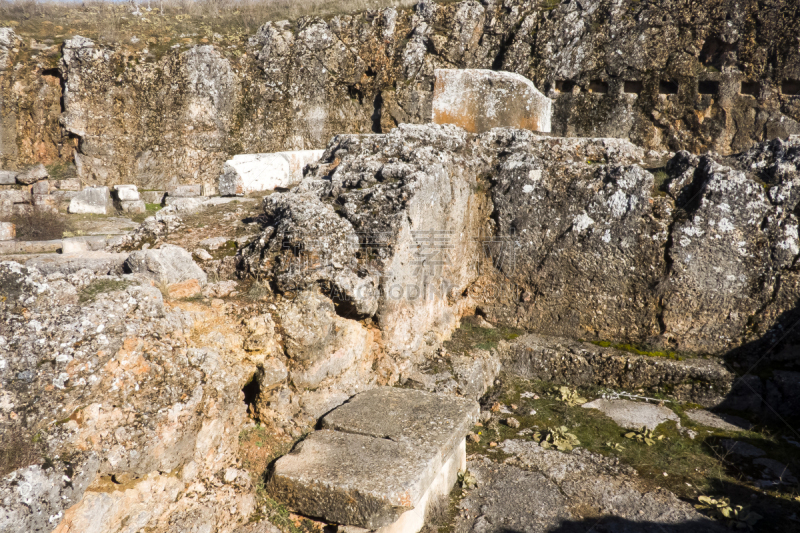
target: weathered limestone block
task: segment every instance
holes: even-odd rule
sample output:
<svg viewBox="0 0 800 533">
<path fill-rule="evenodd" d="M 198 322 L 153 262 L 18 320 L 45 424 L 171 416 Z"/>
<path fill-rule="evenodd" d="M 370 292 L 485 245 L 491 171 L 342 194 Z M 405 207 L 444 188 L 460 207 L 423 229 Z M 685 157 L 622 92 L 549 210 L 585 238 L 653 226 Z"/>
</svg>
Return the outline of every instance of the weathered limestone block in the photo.
<svg viewBox="0 0 800 533">
<path fill-rule="evenodd" d="M 140 201 L 140 196 L 136 185 L 128 184 L 123 185 L 115 185 L 114 188 L 116 194 L 116 198 L 121 202 L 130 201 Z"/>
<path fill-rule="evenodd" d="M 222 174 L 219 178 L 219 194 L 225 196 L 244 195 L 256 192 L 285 188 L 300 182 L 303 176 L 303 170 L 307 164 L 319 161 L 325 150 L 302 150 L 262 154 L 240 154 L 225 163 Z"/>
<path fill-rule="evenodd" d="M 0 185 L 12 185 L 17 183 L 16 178 L 19 173 L 15 171 L 2 170 L 0 173 Z"/>
<path fill-rule="evenodd" d="M 44 179 L 37 182 L 32 185 L 31 190 L 32 194 L 37 195 L 45 195 L 49 194 L 50 190 L 50 183 L 48 179 Z"/>
<path fill-rule="evenodd" d="M 27 188 L 23 189 L 16 189 L 0 190 L 0 201 L 8 201 L 12 203 L 28 203 L 31 201 L 32 197 L 30 190 Z"/>
<path fill-rule="evenodd" d="M 411 390 L 383 387 L 359 394 L 323 418 L 323 430 L 313 433 L 292 452 L 278 461 L 269 485 L 272 494 L 297 512 L 346 525 L 385 531 L 415 532 L 422 527 L 428 501 L 448 492 L 456 480 L 458 471 L 465 467 L 465 435 L 477 419 L 479 407 L 476 402 L 456 397 Z"/>
<path fill-rule="evenodd" d="M 68 212 L 74 214 L 110 214 L 114 208 L 108 187 L 102 187 L 92 187 L 86 188 L 71 200 L 69 205 Z"/>
<path fill-rule="evenodd" d="M 54 187 L 62 191 L 74 191 L 79 192 L 81 189 L 81 183 L 80 179 L 76 178 L 68 178 L 70 179 L 57 180 L 53 182 Z"/>
<path fill-rule="evenodd" d="M 8 222 L 0 222 L 0 241 L 6 241 L 13 240 L 16 235 L 16 228 L 15 224 Z"/>
<path fill-rule="evenodd" d="M 138 194 L 140 194 L 141 199 L 147 203 L 154 204 L 162 204 L 164 200 L 166 195 L 166 191 L 142 191 Z"/>
<path fill-rule="evenodd" d="M 34 267 L 45 275 L 56 273 L 62 273 L 66 275 L 71 275 L 82 270 L 89 270 L 98 275 L 111 275 L 123 273 L 123 264 L 129 255 L 122 253 L 112 253 L 101 251 L 81 251 L 80 253 L 62 254 L 49 254 L 28 260 L 25 264 L 29 267 Z"/>
<path fill-rule="evenodd" d="M 120 202 L 121 209 L 124 213 L 131 214 L 140 214 L 146 212 L 146 206 L 143 200 L 136 200 L 134 201 L 124 201 Z"/>
<path fill-rule="evenodd" d="M 72 237 L 63 239 L 62 253 L 64 254 L 103 250 L 106 244 L 106 237 L 102 236 L 82 236 L 80 237 Z"/>
<path fill-rule="evenodd" d="M 481 133 L 497 127 L 510 127 L 542 132 L 551 132 L 551 100 L 541 93 L 530 80 L 516 73 L 474 69 L 436 69 L 433 102 L 433 122 L 437 124 L 455 124 L 472 133 Z"/>
<path fill-rule="evenodd" d="M 202 184 L 191 184 L 189 185 L 180 185 L 173 189 L 169 191 L 168 196 L 170 197 L 177 198 L 194 197 L 201 196 L 202 192 Z"/>
<path fill-rule="evenodd" d="M 16 178 L 17 182 L 25 185 L 29 185 L 44 179 L 48 178 L 49 174 L 43 164 L 39 164 L 17 175 Z"/>
<path fill-rule="evenodd" d="M 158 282 L 170 285 L 194 279 L 198 280 L 201 285 L 206 285 L 207 275 L 193 260 L 190 253 L 178 246 L 167 244 L 156 250 L 149 249 L 136 251 L 131 254 L 125 262 L 125 268 L 127 272 L 141 274 Z"/>
</svg>

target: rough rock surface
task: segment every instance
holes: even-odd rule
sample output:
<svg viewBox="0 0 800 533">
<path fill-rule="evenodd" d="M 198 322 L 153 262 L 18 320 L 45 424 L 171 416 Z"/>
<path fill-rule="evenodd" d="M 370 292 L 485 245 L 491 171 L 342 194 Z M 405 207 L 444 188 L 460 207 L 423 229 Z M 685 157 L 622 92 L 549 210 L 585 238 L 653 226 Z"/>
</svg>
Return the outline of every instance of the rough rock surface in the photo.
<svg viewBox="0 0 800 533">
<path fill-rule="evenodd" d="M 170 285 L 196 279 L 203 285 L 207 282 L 207 275 L 194 261 L 190 253 L 177 246 L 167 244 L 156 250 L 149 249 L 132 252 L 125 262 L 125 270 L 130 273 L 140 274 L 157 282 Z"/>
<path fill-rule="evenodd" d="M 475 69 L 436 69 L 435 76 L 432 109 L 432 122 L 438 124 L 454 124 L 472 133 L 482 133 L 497 127 L 508 127 L 543 132 L 551 132 L 551 101 L 536 88 L 531 81 L 518 74 Z"/>
<path fill-rule="evenodd" d="M 189 530 L 193 527 L 229 532 L 249 517 L 254 507 L 250 477 L 236 468 L 237 433 L 244 420 L 245 406 L 240 400 L 241 388 L 255 371 L 259 359 L 242 351 L 228 320 L 209 308 L 195 307 L 189 311 L 164 304 L 159 290 L 129 277 L 98 277 L 86 269 L 70 274 L 55 272 L 45 277 L 35 269 L 8 262 L 0 264 L 0 313 L 0 384 L 0 428 L 4 458 L 14 458 L 4 462 L 0 489 L 4 510 L 0 515 L 0 530 L 11 532 L 48 531 L 89 531 L 101 524 L 107 532 L 128 531 L 130 524 L 153 531 Z M 224 332 L 229 340 L 218 344 L 210 342 L 207 331 Z"/>
<path fill-rule="evenodd" d="M 645 490 L 639 486 L 633 470 L 618 465 L 614 460 L 580 449 L 567 453 L 544 449 L 531 441 L 507 440 L 501 446 L 501 450 L 510 456 L 503 464 L 492 463 L 489 459 L 477 457 L 468 461 L 468 467 L 478 480 L 478 487 L 469 492 L 459 504 L 460 513 L 453 529 L 458 532 L 547 531 L 577 532 L 586 530 L 651 532 L 675 530 L 697 532 L 724 532 L 726 528 L 701 515 L 691 506 L 664 490 Z M 583 517 L 589 509 L 597 511 L 603 517 Z"/>
<path fill-rule="evenodd" d="M 215 184 L 224 163 L 233 154 L 319 148 L 338 133 L 386 132 L 400 123 L 422 123 L 430 121 L 435 68 L 499 69 L 525 76 L 553 99 L 553 132 L 559 135 L 625 137 L 646 148 L 734 153 L 749 148 L 753 142 L 798 133 L 800 114 L 796 96 L 781 93 L 784 81 L 800 79 L 800 59 L 793 36 L 799 8 L 791 1 L 716 0 L 688 5 L 675 0 L 652 3 L 613 0 L 550 2 L 515 0 L 482 3 L 472 0 L 439 4 L 426 0 L 407 10 L 391 8 L 320 18 L 267 22 L 242 46 L 202 44 L 149 54 L 78 37 L 66 40 L 60 63 L 28 60 L 13 30 L 5 27 L 0 48 L 6 82 L 2 85 L 5 118 L 2 124 L 2 160 L 21 166 L 33 162 L 71 159 L 77 137 L 78 174 L 88 184 L 135 183 L 145 188 L 163 188 L 196 180 Z"/>
</svg>

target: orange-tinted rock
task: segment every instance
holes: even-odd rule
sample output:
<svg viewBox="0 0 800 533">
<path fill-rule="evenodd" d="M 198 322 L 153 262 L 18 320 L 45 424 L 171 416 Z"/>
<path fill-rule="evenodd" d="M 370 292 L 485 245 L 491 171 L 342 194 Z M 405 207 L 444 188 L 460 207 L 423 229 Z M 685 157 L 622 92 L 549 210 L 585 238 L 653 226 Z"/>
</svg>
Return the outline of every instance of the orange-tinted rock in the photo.
<svg viewBox="0 0 800 533">
<path fill-rule="evenodd" d="M 436 69 L 433 102 L 433 122 L 437 124 L 454 124 L 472 133 L 482 133 L 497 127 L 510 127 L 541 132 L 551 132 L 551 100 L 543 95 L 527 78 L 515 73 L 473 69 Z"/>
<path fill-rule="evenodd" d="M 186 281 L 169 285 L 168 287 L 169 297 L 177 299 L 191 297 L 200 293 L 201 289 L 201 285 L 197 279 L 191 279 Z"/>
</svg>

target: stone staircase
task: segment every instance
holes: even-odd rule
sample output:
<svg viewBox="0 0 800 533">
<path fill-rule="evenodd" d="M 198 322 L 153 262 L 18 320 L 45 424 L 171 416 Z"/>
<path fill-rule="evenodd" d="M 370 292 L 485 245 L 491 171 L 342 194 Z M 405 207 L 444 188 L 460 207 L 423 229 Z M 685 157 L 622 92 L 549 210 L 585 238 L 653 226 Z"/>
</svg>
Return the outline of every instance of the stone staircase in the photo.
<svg viewBox="0 0 800 533">
<path fill-rule="evenodd" d="M 345 526 L 389 533 L 415 533 L 422 528 L 429 505 L 438 498 L 446 497 L 457 480 L 458 472 L 466 468 L 466 435 L 477 420 L 480 410 L 477 402 L 457 397 L 407 389 L 382 387 L 359 394 L 323 418 L 322 429 L 311 434 L 290 453 L 277 461 L 268 485 L 271 495 L 297 513 Z"/>
</svg>

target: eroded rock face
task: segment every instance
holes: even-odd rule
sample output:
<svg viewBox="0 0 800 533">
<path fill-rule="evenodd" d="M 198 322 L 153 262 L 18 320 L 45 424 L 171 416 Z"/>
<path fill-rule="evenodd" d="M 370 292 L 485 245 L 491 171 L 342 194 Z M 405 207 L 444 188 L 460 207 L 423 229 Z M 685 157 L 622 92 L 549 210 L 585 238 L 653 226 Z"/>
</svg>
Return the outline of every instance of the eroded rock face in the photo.
<svg viewBox="0 0 800 533">
<path fill-rule="evenodd" d="M 0 487 L 4 508 L 0 521 L 2 531 L 87 531 L 102 523 L 103 531 L 124 532 L 131 524 L 156 531 L 168 531 L 175 523 L 230 532 L 250 515 L 254 506 L 250 477 L 236 468 L 237 433 L 244 421 L 245 406 L 240 399 L 241 388 L 255 371 L 259 361 L 232 345 L 213 346 L 197 332 L 229 327 L 216 316 L 199 308 L 189 311 L 165 305 L 159 290 L 128 277 L 97 276 L 86 269 L 67 276 L 59 272 L 45 277 L 36 270 L 7 262 L 0 264 L 0 314 L 0 364 L 2 387 L 0 406 L 3 455 L 14 459 L 4 463 Z M 226 332 L 232 340 L 236 332 Z"/>
<path fill-rule="evenodd" d="M 29 163 L 72 159 L 75 146 L 68 136 L 79 137 L 76 160 L 81 178 L 88 184 L 135 183 L 145 188 L 161 188 L 196 180 L 213 185 L 231 154 L 320 149 L 337 133 L 387 132 L 401 123 L 430 122 L 436 69 L 491 69 L 526 76 L 553 101 L 552 131 L 558 135 L 622 137 L 646 148 L 734 153 L 750 148 L 754 142 L 800 132 L 798 98 L 782 91 L 783 81 L 800 79 L 800 59 L 794 39 L 797 12 L 788 0 L 772 2 L 715 0 L 687 9 L 676 0 L 651 3 L 610 1 L 545 3 L 523 0 L 483 3 L 469 0 L 441 5 L 425 0 L 409 10 L 387 9 L 323 19 L 306 17 L 295 22 L 267 22 L 243 46 L 206 45 L 166 52 L 161 58 L 76 37 L 66 41 L 59 66 L 22 61 L 14 32 L 4 28 L 0 50 L 3 78 L 2 158 L 7 168 L 21 168 Z M 59 126 L 62 78 L 65 86 L 63 128 Z"/>
<path fill-rule="evenodd" d="M 330 293 L 343 316 L 376 317 L 389 353 L 411 355 L 429 350 L 453 330 L 464 310 L 459 296 L 476 277 L 476 266 L 481 244 L 473 237 L 481 232 L 489 211 L 486 195 L 480 191 L 478 179 L 483 165 L 463 131 L 453 126 L 403 126 L 385 136 L 337 136 L 326 151 L 321 164 L 292 192 L 265 197 L 265 212 L 271 223 L 261 239 L 250 247 L 243 257 L 243 263 L 252 273 L 272 273 L 282 291 L 317 284 Z"/>
</svg>

